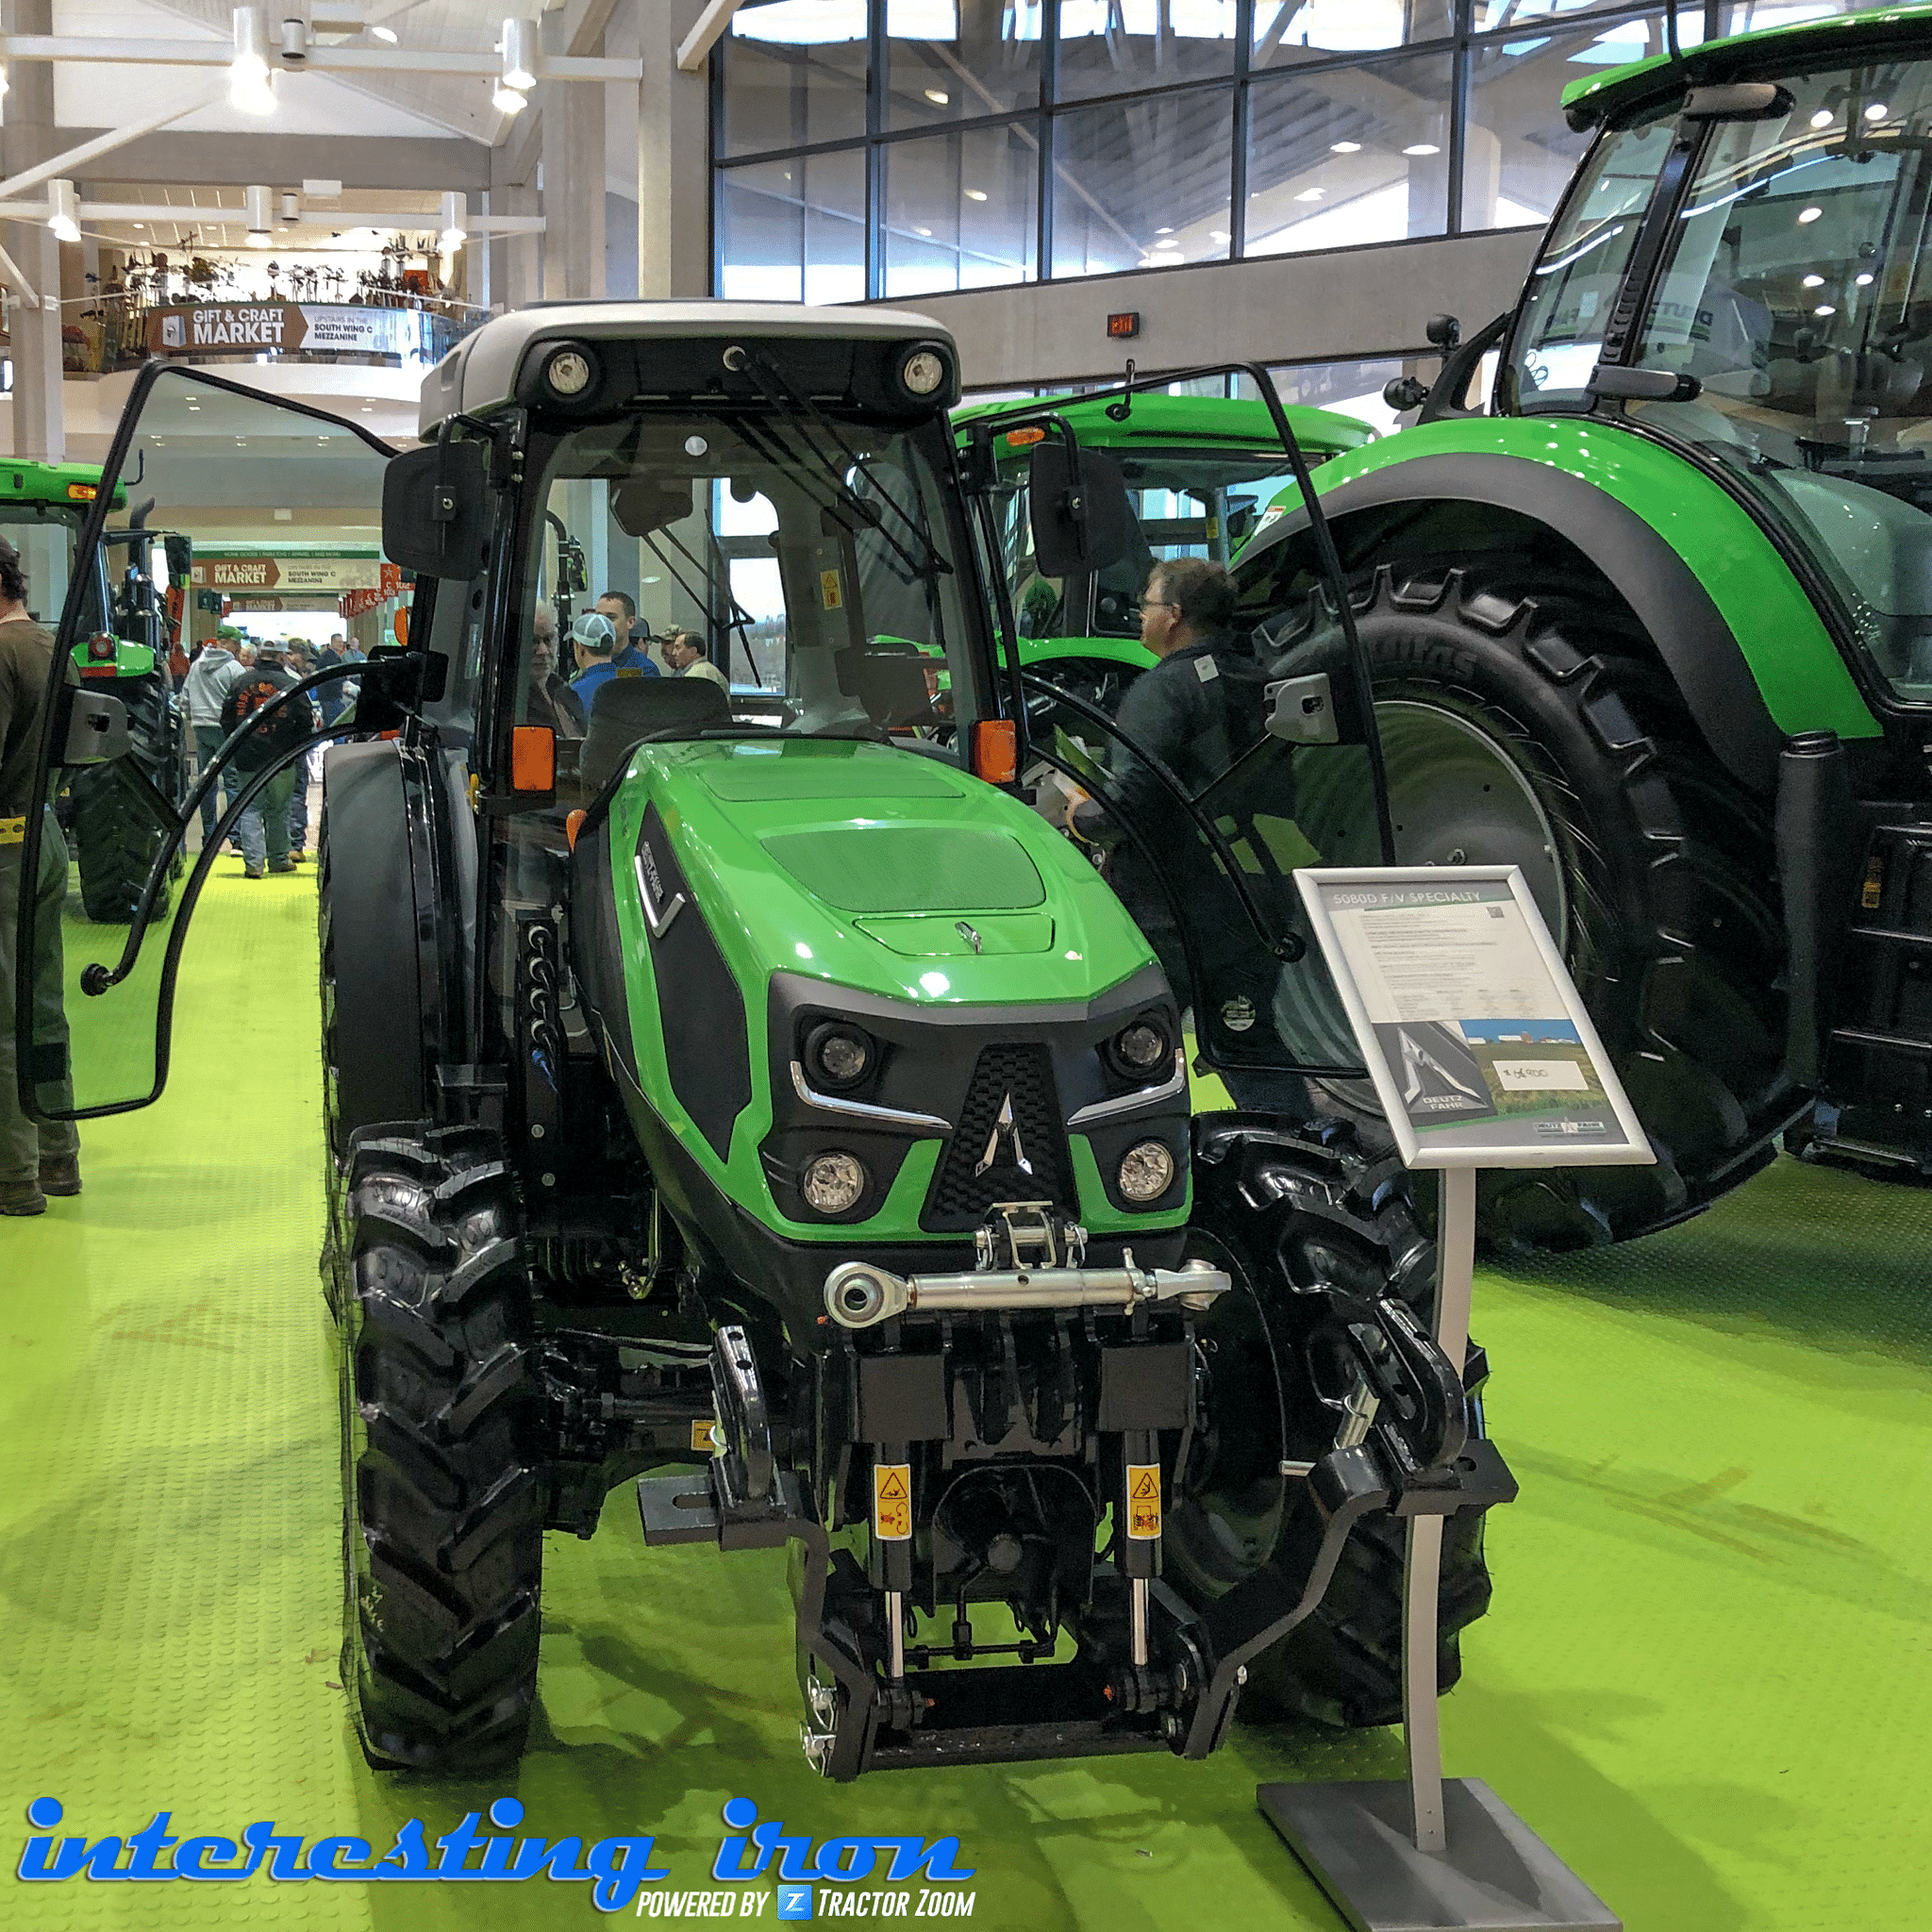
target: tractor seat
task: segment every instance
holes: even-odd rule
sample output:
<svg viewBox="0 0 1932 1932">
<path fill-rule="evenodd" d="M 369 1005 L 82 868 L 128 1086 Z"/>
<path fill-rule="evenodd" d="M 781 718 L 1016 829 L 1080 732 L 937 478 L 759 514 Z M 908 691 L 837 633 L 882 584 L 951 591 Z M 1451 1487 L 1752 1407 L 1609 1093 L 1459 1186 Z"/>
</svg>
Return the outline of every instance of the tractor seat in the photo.
<svg viewBox="0 0 1932 1932">
<path fill-rule="evenodd" d="M 590 720 L 579 756 L 579 775 L 586 795 L 600 791 L 639 743 L 651 740 L 690 737 L 708 729 L 728 728 L 733 721 L 726 691 L 711 679 L 665 676 L 654 678 L 619 676 L 606 680 L 594 694 Z"/>
</svg>

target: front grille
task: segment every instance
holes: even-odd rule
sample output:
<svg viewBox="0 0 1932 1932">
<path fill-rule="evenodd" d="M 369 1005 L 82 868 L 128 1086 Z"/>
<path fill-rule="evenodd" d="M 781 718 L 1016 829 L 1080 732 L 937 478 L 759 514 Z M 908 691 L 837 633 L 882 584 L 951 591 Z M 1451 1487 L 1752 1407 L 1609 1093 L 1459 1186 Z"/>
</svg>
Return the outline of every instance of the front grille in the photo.
<svg viewBox="0 0 1932 1932">
<path fill-rule="evenodd" d="M 928 1232 L 968 1231 L 977 1226 L 996 1202 L 1044 1200 L 1069 1209 L 1075 1206 L 1061 1111 L 1048 1050 L 1037 1045 L 993 1045 L 981 1050 L 958 1125 L 939 1164 L 921 1221 Z M 974 1173 L 991 1146 L 993 1159 L 983 1173 Z M 1001 1116 L 1010 1099 L 1010 1127 L 1002 1126 Z M 1018 1165 L 1023 1156 L 1031 1172 Z"/>
</svg>

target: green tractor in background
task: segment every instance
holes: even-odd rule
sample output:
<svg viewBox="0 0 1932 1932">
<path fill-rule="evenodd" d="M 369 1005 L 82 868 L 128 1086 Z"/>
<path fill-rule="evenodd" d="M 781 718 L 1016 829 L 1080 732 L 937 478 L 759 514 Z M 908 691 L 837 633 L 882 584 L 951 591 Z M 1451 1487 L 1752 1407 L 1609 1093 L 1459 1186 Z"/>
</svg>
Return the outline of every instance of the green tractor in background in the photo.
<svg viewBox="0 0 1932 1932">
<path fill-rule="evenodd" d="M 1261 400 L 1131 391 L 1108 397 L 1042 396 L 1037 407 L 1055 412 L 1084 448 L 1104 452 L 1118 463 L 1135 522 L 1126 552 L 1098 571 L 1065 580 L 1041 572 L 1032 547 L 1027 458 L 1047 433 L 1036 424 L 1003 431 L 994 438 L 996 523 L 1022 662 L 1043 678 L 1112 710 L 1126 684 L 1156 661 L 1140 641 L 1139 601 L 1152 563 L 1164 558 L 1196 554 L 1227 564 L 1269 520 L 1269 510 L 1295 487 L 1271 411 Z M 1310 468 L 1375 440 L 1369 425 L 1334 411 L 1290 405 L 1284 410 Z M 1012 416 L 1012 403 L 970 403 L 952 412 L 964 447 L 974 426 Z"/>
<path fill-rule="evenodd" d="M 95 923 L 126 924 L 132 919 L 158 841 L 158 819 L 125 810 L 122 795 L 129 786 L 145 785 L 172 806 L 186 791 L 185 731 L 176 692 L 187 663 L 185 629 L 192 552 L 185 537 L 144 529 L 144 508 L 140 506 L 126 526 L 109 531 L 107 547 L 92 553 L 83 577 L 81 634 L 71 654 L 78 675 L 90 687 L 110 690 L 126 709 L 133 751 L 115 764 L 74 773 L 56 804 L 75 858 L 85 915 Z M 66 602 L 83 522 L 101 487 L 101 471 L 92 465 L 0 461 L 0 534 L 16 546 L 27 572 L 32 609 L 39 621 L 54 624 Z M 109 501 L 113 510 L 126 508 L 127 489 L 117 484 Z"/>
<path fill-rule="evenodd" d="M 1391 383 L 1387 401 L 1421 412 L 1413 429 L 1337 457 L 1315 476 L 1349 579 L 1354 619 L 1373 671 L 1398 855 L 1407 861 L 1517 861 L 1524 870 L 1658 1153 L 1656 1168 L 1491 1176 L 1481 1213 L 1491 1239 L 1569 1246 L 1635 1236 L 1693 1213 L 1771 1160 L 1777 1142 L 1901 1176 L 1932 1174 L 1932 13 L 1912 8 L 1744 36 L 1579 81 L 1564 97 L 1573 125 L 1598 128 L 1516 307 L 1464 341 L 1449 317 L 1431 325 L 1448 358 L 1433 389 Z M 1305 511 L 1263 530 L 1238 561 L 1244 606 L 1267 639 L 1315 662 L 1337 646 L 1332 594 L 1306 587 L 1315 550 Z M 1345 805 L 1337 803 L 1332 839 L 1306 795 L 1298 821 L 1330 863 L 1346 858 Z M 1493 352 L 1498 369 L 1487 408 L 1464 407 L 1479 364 Z M 1360 1117 L 1357 1091 L 1334 1083 L 1327 1103 Z"/>
</svg>

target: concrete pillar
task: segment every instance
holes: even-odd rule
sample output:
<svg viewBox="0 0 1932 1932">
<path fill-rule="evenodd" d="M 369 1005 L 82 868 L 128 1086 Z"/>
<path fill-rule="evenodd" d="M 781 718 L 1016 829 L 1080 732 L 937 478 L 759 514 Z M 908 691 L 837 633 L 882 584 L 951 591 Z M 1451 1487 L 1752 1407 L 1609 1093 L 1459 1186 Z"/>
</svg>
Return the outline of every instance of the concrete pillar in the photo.
<svg viewBox="0 0 1932 1932">
<path fill-rule="evenodd" d="M 650 299 L 691 299 L 711 293 L 709 210 L 708 73 L 684 74 L 675 67 L 675 49 L 701 11 L 701 0 L 633 0 L 643 74 L 638 96 L 637 193 L 639 231 L 637 293 Z"/>
<path fill-rule="evenodd" d="M 600 298 L 605 295 L 605 136 L 604 88 L 581 83 L 551 82 L 541 85 L 537 101 L 542 114 L 542 210 L 546 219 L 543 253 L 543 296 L 551 300 Z M 543 18 L 546 51 L 563 52 L 561 9 Z M 601 35 L 594 45 L 573 50 L 594 57 L 603 52 Z"/>
<path fill-rule="evenodd" d="M 61 246 L 42 222 L 0 224 L 0 233 L 42 303 L 35 310 L 17 301 L 9 304 L 13 367 L 12 455 L 25 459 L 64 460 L 65 441 L 61 352 Z M 4 129 L 0 129 L 0 171 L 10 176 L 58 151 L 54 111 L 54 65 L 46 61 L 18 61 L 11 64 Z M 0 19 L 8 34 L 43 35 L 53 32 L 52 0 L 3 0 Z"/>
</svg>

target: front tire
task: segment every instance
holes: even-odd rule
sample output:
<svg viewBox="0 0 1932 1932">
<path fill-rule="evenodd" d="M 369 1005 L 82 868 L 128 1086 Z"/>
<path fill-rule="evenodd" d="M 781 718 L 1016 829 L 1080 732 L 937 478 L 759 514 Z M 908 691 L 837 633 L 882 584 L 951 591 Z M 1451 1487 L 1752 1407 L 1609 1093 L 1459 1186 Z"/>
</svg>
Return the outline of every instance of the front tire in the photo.
<svg viewBox="0 0 1932 1932">
<path fill-rule="evenodd" d="M 1479 1231 L 1493 1243 L 1565 1248 L 1629 1239 L 1688 1218 L 1765 1164 L 1805 1098 L 1784 1073 L 1785 999 L 1777 982 L 1783 951 L 1769 811 L 1721 770 L 1641 629 L 1612 597 L 1534 580 L 1501 566 L 1410 573 L 1388 564 L 1357 582 L 1351 601 L 1374 678 L 1401 863 L 1520 863 L 1657 1156 L 1657 1165 L 1486 1174 L 1479 1197 Z M 1373 824 L 1351 800 L 1320 823 L 1317 800 L 1301 827 L 1328 863 L 1374 863 Z M 1372 1093 L 1341 1087 L 1323 1095 L 1373 1137 L 1380 1123 Z M 1303 620 L 1307 634 L 1333 632 L 1332 610 L 1317 598 Z"/>
<path fill-rule="evenodd" d="M 1197 1124 L 1193 1249 L 1230 1270 L 1237 1283 L 1196 1325 L 1197 1373 L 1207 1383 L 1208 1424 L 1176 1481 L 1163 1553 L 1165 1580 L 1196 1607 L 1228 1592 L 1273 1557 L 1288 1513 L 1289 1485 L 1281 1461 L 1313 1462 L 1334 1446 L 1341 1389 L 1330 1349 L 1318 1325 L 1326 1299 L 1310 1291 L 1329 1285 L 1366 1298 L 1391 1293 L 1413 1307 L 1425 1325 L 1432 1324 L 1435 1248 L 1417 1222 L 1399 1163 L 1366 1157 L 1351 1125 L 1329 1118 L 1289 1130 L 1217 1133 L 1211 1115 Z M 1348 1729 L 1385 1725 L 1401 1720 L 1405 1522 L 1382 1511 L 1364 1520 L 1348 1539 L 1322 1603 L 1307 1618 L 1250 1662 L 1239 1713 L 1248 1719 L 1304 1718 Z M 1460 1679 L 1460 1633 L 1488 1611 L 1491 1591 L 1484 1555 L 1484 1511 L 1472 1508 L 1445 1522 L 1440 1581 L 1437 1672 L 1442 1692 Z"/>
<path fill-rule="evenodd" d="M 492 1136 L 474 1128 L 358 1132 L 349 1149 L 345 1238 L 336 1291 L 342 1313 L 341 1398 L 342 1432 L 344 1625 L 342 1677 L 363 1750 L 372 1766 L 468 1776 L 495 1771 L 521 1755 L 530 1721 L 537 1681 L 544 1499 L 541 1474 L 525 1449 L 532 1393 L 529 1310 L 509 1179 Z"/>
</svg>

